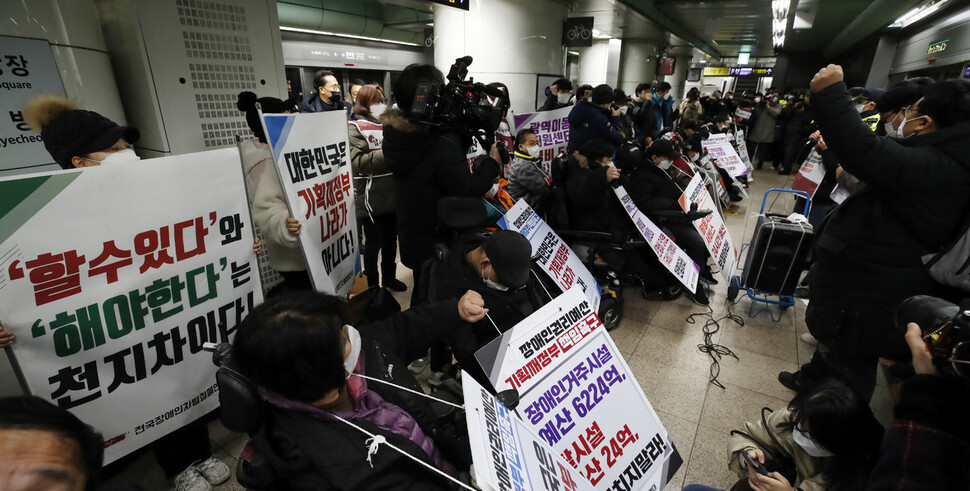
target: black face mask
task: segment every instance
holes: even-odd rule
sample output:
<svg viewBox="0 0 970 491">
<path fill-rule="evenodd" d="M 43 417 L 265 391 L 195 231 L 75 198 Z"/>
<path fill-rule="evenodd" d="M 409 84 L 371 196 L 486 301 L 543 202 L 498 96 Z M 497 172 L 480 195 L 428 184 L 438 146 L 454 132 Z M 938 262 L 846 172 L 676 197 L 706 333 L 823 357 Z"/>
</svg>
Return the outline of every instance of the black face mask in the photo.
<svg viewBox="0 0 970 491">
<path fill-rule="evenodd" d="M 337 103 L 341 101 L 342 97 L 340 92 L 333 92 L 330 98 L 332 103 Z"/>
</svg>

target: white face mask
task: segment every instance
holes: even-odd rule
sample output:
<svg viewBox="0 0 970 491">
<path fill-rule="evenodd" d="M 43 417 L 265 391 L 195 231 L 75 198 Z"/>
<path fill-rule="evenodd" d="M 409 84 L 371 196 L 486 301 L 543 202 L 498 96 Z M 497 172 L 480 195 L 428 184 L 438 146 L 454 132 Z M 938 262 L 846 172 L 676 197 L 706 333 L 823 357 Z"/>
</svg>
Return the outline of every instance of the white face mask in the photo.
<svg viewBox="0 0 970 491">
<path fill-rule="evenodd" d="M 507 291 L 509 288 L 506 286 L 494 281 L 490 280 L 485 274 L 484 269 L 482 271 L 482 279 L 486 286 L 492 289 L 500 291 Z M 491 268 L 491 264 L 487 267 Z"/>
<path fill-rule="evenodd" d="M 903 140 L 912 137 L 915 133 L 908 135 L 904 135 L 904 128 L 907 123 L 913 121 L 926 117 L 925 115 L 914 118 L 908 119 L 904 118 L 895 132 L 895 139 L 899 140 Z"/>
<path fill-rule="evenodd" d="M 761 98 L 760 97 L 756 97 L 755 99 L 754 97 L 754 103 L 759 103 L 761 102 Z"/>
<path fill-rule="evenodd" d="M 854 106 L 856 111 L 860 113 L 860 115 L 863 111 L 865 104 L 855 104 Z"/>
<path fill-rule="evenodd" d="M 813 457 L 821 458 L 834 456 L 835 454 L 814 442 L 809 433 L 803 431 L 797 427 L 792 430 L 793 431 L 792 435 L 795 442 L 808 454 Z"/>
<path fill-rule="evenodd" d="M 566 104 L 570 101 L 571 97 L 571 94 L 567 92 L 563 93 L 559 93 L 557 96 L 557 99 L 560 104 Z"/>
<path fill-rule="evenodd" d="M 668 159 L 663 159 L 658 165 L 661 169 L 666 170 L 671 167 L 672 163 L 672 161 Z"/>
<path fill-rule="evenodd" d="M 499 189 L 499 185 L 500 184 L 496 183 L 486 192 L 486 196 L 489 198 L 494 198 L 496 195 Z"/>
<path fill-rule="evenodd" d="M 690 160 L 693 162 L 697 162 L 699 158 L 699 153 L 695 153 L 693 157 Z"/>
<path fill-rule="evenodd" d="M 359 358 L 361 347 L 361 341 L 359 333 L 353 326 L 346 325 L 348 342 L 351 344 L 351 353 L 344 361 L 344 367 L 347 374 L 345 378 L 349 378 L 355 369 Z"/>
<path fill-rule="evenodd" d="M 891 121 L 886 121 L 884 124 L 885 131 L 887 136 L 891 138 L 895 138 L 896 137 L 895 132 L 896 131 L 894 127 L 893 126 Z"/>
<path fill-rule="evenodd" d="M 121 163 L 134 162 L 142 160 L 134 151 L 134 149 L 127 149 L 116 152 L 109 155 L 103 160 L 99 161 L 92 159 L 86 159 L 95 162 L 97 162 L 102 165 L 113 165 Z"/>
<path fill-rule="evenodd" d="M 370 106 L 370 111 L 374 119 L 378 119 L 386 110 L 387 108 L 386 104 L 380 103 L 382 104 L 375 104 Z"/>
<path fill-rule="evenodd" d="M 536 146 L 525 147 L 526 150 L 529 156 L 536 157 L 540 157 L 540 148 L 538 145 Z"/>
<path fill-rule="evenodd" d="M 621 105 L 620 110 L 621 115 L 623 115 L 627 114 L 628 108 L 628 106 L 622 106 Z"/>
</svg>

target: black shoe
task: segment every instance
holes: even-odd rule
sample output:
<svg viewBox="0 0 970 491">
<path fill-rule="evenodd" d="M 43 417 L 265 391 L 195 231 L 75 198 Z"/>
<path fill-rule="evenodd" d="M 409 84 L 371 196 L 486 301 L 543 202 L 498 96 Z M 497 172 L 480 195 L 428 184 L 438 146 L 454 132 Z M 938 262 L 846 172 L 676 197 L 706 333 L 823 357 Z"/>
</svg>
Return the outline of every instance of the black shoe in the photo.
<svg viewBox="0 0 970 491">
<path fill-rule="evenodd" d="M 779 381 L 782 385 L 791 390 L 796 391 L 801 387 L 799 380 L 798 372 L 793 373 L 791 372 L 784 371 L 779 373 L 778 378 Z"/>
<path fill-rule="evenodd" d="M 700 279 L 711 285 L 715 285 L 718 284 L 718 281 L 710 270 L 709 268 L 704 268 L 700 274 Z"/>
<path fill-rule="evenodd" d="M 399 292 L 403 292 L 407 290 L 407 285 L 403 282 L 395 278 L 388 281 L 386 279 L 383 286 L 388 289 L 394 291 Z"/>
<path fill-rule="evenodd" d="M 709 306 L 710 302 L 705 290 L 702 285 L 697 285 L 697 291 L 691 295 L 694 302 L 699 304 L 703 306 Z"/>
<path fill-rule="evenodd" d="M 791 170 L 789 169 L 779 169 L 777 173 L 779 174 L 777 175 L 789 175 L 791 174 Z"/>
</svg>

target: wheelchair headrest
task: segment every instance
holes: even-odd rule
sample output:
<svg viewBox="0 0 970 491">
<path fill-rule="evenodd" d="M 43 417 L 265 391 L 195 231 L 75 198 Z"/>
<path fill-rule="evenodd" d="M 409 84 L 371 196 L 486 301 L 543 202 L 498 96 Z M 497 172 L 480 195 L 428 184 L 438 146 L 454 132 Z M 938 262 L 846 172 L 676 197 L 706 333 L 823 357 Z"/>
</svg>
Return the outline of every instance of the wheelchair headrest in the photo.
<svg viewBox="0 0 970 491">
<path fill-rule="evenodd" d="M 622 170 L 632 169 L 640 163 L 643 155 L 643 151 L 638 145 L 627 144 L 616 149 L 614 161 L 616 167 Z"/>
<path fill-rule="evenodd" d="M 251 433 L 260 427 L 264 414 L 264 403 L 254 384 L 241 374 L 229 367 L 222 366 L 216 371 L 216 380 L 219 387 L 219 398 L 222 411 L 221 420 L 226 428 L 234 432 Z"/>
<path fill-rule="evenodd" d="M 484 224 L 488 216 L 488 212 L 481 198 L 463 197 L 445 197 L 438 200 L 438 218 L 443 225 L 449 228 L 463 230 L 478 228 Z"/>
</svg>

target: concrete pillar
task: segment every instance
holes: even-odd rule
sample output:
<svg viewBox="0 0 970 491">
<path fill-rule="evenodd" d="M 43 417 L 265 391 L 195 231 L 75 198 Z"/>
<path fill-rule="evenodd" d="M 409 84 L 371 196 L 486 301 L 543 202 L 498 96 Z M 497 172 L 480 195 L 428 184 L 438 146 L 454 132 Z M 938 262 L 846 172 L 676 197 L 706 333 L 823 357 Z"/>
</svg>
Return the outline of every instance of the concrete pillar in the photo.
<svg viewBox="0 0 970 491">
<path fill-rule="evenodd" d="M 634 96 L 635 87 L 641 83 L 652 83 L 656 78 L 656 57 L 658 49 L 655 42 L 636 40 L 625 40 L 622 45 L 619 81 L 618 85 L 629 95 Z"/>
<path fill-rule="evenodd" d="M 880 37 L 872 62 L 865 87 L 875 87 L 888 88 L 889 82 L 889 77 L 891 73 L 898 43 L 898 38 L 894 35 L 888 34 Z"/>
<path fill-rule="evenodd" d="M 578 76 L 577 80 L 579 84 L 588 84 L 594 87 L 601 84 L 607 83 L 607 73 L 608 67 L 610 46 L 608 40 L 595 40 L 591 47 L 578 48 L 579 56 Z"/>
<path fill-rule="evenodd" d="M 614 88 L 618 87 L 622 44 L 621 39 L 609 39 L 607 45 L 608 47 L 607 56 L 606 83 Z"/>
<path fill-rule="evenodd" d="M 681 101 L 687 92 L 684 88 L 691 59 L 690 49 L 683 49 L 679 48 L 670 51 L 670 55 L 676 59 L 673 75 L 664 76 L 664 80 L 671 84 L 671 94 L 677 102 Z"/>
<path fill-rule="evenodd" d="M 513 0 L 471 0 L 469 12 L 441 5 L 434 5 L 434 64 L 445 73 L 458 57 L 469 55 L 475 59 L 469 69 L 469 77 L 474 77 L 475 81 L 486 83 L 500 81 L 509 87 L 512 111 L 516 113 L 533 112 L 535 108 L 537 74 L 563 74 L 566 53 L 562 45 L 562 24 L 568 13 L 568 5 L 554 0 L 535 0 L 528 2 Z"/>
</svg>

